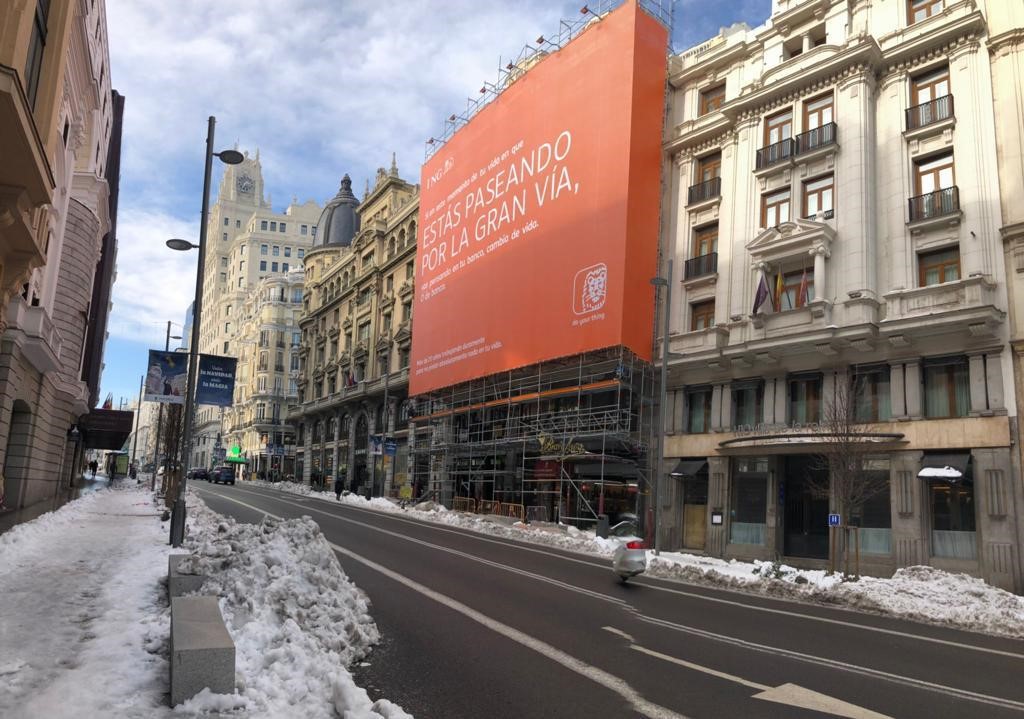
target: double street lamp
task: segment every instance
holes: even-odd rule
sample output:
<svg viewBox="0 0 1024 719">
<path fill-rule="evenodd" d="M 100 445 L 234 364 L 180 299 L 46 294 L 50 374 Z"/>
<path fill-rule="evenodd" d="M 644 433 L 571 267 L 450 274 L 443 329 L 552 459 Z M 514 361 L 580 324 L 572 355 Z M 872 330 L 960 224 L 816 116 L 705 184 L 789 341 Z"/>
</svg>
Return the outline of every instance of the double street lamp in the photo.
<svg viewBox="0 0 1024 719">
<path fill-rule="evenodd" d="M 664 417 L 667 400 L 667 363 L 673 355 L 669 350 L 669 340 L 672 288 L 673 263 L 669 258 L 666 269 L 667 278 L 659 276 L 651 279 L 650 283 L 656 287 L 655 309 L 659 306 L 658 300 L 659 288 L 665 287 L 665 298 L 663 312 L 662 346 L 660 356 L 659 400 L 655 428 L 657 440 L 657 451 L 654 481 L 652 485 L 653 519 L 653 538 L 655 554 L 660 554 L 660 529 L 661 495 L 664 472 Z"/>
<path fill-rule="evenodd" d="M 176 498 L 172 508 L 170 539 L 172 546 L 179 547 L 183 539 L 186 509 L 184 499 L 188 462 L 191 450 L 195 394 L 198 376 L 198 355 L 202 307 L 202 301 L 211 175 L 213 157 L 217 157 L 226 164 L 235 165 L 243 162 L 244 156 L 236 150 L 213 151 L 214 134 L 216 119 L 211 115 L 208 120 L 203 191 L 199 243 L 195 244 L 183 239 L 172 238 L 166 241 L 166 245 L 173 250 L 183 251 L 198 249 L 196 281 L 187 380 L 187 387 L 184 410 L 185 414 L 184 434 L 181 451 L 180 466 L 182 473 Z"/>
</svg>

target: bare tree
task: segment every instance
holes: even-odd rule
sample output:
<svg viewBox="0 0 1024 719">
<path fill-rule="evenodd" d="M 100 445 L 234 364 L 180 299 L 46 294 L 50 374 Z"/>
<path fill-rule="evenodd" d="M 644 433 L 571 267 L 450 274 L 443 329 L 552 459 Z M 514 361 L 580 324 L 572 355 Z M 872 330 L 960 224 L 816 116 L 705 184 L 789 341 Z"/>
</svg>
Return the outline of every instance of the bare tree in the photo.
<svg viewBox="0 0 1024 719">
<path fill-rule="evenodd" d="M 857 399 L 863 395 L 863 380 L 837 386 L 833 397 L 824 406 L 821 424 L 821 449 L 816 455 L 815 467 L 823 472 L 810 478 L 808 484 L 812 493 L 830 500 L 831 510 L 841 516 L 843 537 L 840 547 L 839 561 L 845 568 L 845 574 L 850 576 L 850 536 L 858 528 L 849 524 L 850 516 L 859 516 L 867 502 L 889 490 L 889 475 L 871 471 L 870 466 L 872 458 L 878 455 L 878 448 L 870 438 L 866 424 L 858 420 Z M 830 569 L 835 571 L 834 552 L 835 541 L 830 555 Z M 859 551 L 856 558 L 855 576 L 859 576 Z"/>
</svg>

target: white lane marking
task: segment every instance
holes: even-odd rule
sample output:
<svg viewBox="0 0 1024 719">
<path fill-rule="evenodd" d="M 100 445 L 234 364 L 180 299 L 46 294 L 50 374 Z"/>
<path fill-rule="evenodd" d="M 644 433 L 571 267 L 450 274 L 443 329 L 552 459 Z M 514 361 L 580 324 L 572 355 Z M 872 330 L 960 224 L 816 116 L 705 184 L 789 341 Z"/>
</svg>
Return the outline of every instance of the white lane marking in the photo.
<svg viewBox="0 0 1024 719">
<path fill-rule="evenodd" d="M 786 616 L 894 636 L 967 650 L 1024 660 L 1024 653 L 1020 653 L 969 644 L 853 622 L 769 607 L 656 585 L 644 580 L 633 579 L 634 583 L 651 589 L 705 601 L 738 607 L 750 610 Z M 501 545 L 602 569 L 605 565 L 527 546 L 515 540 L 504 541 L 484 536 L 465 528 L 461 531 L 427 522 L 409 519 L 384 512 L 360 508 L 353 505 L 342 505 L 347 509 L 371 514 L 416 526 L 473 538 L 482 541 Z M 752 596 L 747 592 L 712 586 L 711 590 L 732 593 L 757 599 L 789 603 L 799 605 L 799 601 L 785 598 Z M 256 496 L 287 502 L 276 495 L 245 489 Z M 862 614 L 856 610 L 840 607 L 822 607 L 822 609 Z M 658 577 L 662 581 L 670 581 L 692 586 L 701 585 Z M 900 620 L 897 616 L 867 615 Z M 334 518 L 340 515 L 323 512 Z M 942 629 L 940 625 L 926 625 Z"/>
<path fill-rule="evenodd" d="M 851 719 L 892 719 L 888 716 L 791 683 L 787 683 L 774 688 L 733 675 L 633 644 L 630 648 L 641 653 L 703 673 L 746 686 L 758 691 L 752 698 L 813 710 Z"/>
<path fill-rule="evenodd" d="M 424 596 L 541 655 L 617 694 L 627 701 L 635 711 L 651 719 L 688 719 L 683 715 L 646 700 L 625 681 L 599 668 L 584 662 L 544 642 L 521 632 L 465 605 L 452 598 L 435 591 L 407 577 L 338 545 L 327 542 L 336 552 L 353 559 Z M 250 508 L 277 519 L 285 518 L 222 494 L 224 499 Z"/>
<path fill-rule="evenodd" d="M 633 637 L 627 633 L 614 627 L 608 626 L 604 626 L 602 629 L 625 639 L 632 644 L 635 641 Z"/>
<path fill-rule="evenodd" d="M 982 694 L 968 690 L 951 687 L 858 665 L 777 647 L 770 646 L 642 615 L 637 613 L 637 620 L 712 640 L 767 654 L 774 655 L 862 675 L 970 701 L 978 702 L 1024 712 L 1024 702 Z"/>
</svg>

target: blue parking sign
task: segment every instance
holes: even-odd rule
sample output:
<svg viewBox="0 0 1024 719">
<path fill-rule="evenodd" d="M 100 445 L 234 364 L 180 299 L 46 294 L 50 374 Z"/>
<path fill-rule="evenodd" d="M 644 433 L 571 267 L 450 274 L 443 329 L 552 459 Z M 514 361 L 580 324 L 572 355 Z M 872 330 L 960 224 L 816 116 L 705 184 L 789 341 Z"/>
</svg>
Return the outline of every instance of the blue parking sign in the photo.
<svg viewBox="0 0 1024 719">
<path fill-rule="evenodd" d="M 841 518 L 840 514 L 836 513 L 830 513 L 828 517 L 828 523 L 830 527 L 840 526 L 841 522 Z"/>
</svg>

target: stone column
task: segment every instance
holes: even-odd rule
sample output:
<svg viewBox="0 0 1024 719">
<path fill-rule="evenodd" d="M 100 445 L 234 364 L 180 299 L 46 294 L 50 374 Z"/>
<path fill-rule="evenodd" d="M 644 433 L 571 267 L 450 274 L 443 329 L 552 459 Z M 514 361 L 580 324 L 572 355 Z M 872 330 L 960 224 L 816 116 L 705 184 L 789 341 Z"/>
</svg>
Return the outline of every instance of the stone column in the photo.
<svg viewBox="0 0 1024 719">
<path fill-rule="evenodd" d="M 706 543 L 706 551 L 710 556 L 723 557 L 727 539 L 725 532 L 725 519 L 728 515 L 729 509 L 728 491 L 729 479 L 729 459 L 725 457 L 708 457 L 709 466 L 708 507 Z M 711 517 L 714 512 L 722 512 L 723 524 L 717 526 L 712 524 Z"/>
<path fill-rule="evenodd" d="M 762 415 L 761 422 L 765 424 L 772 424 L 775 420 L 775 394 L 776 386 L 775 379 L 766 377 L 764 380 L 764 390 L 762 404 Z"/>
<path fill-rule="evenodd" d="M 813 257 L 814 269 L 814 274 L 813 278 L 814 282 L 813 292 L 814 294 L 813 301 L 818 302 L 827 299 L 826 288 L 826 270 L 825 261 L 830 255 L 830 250 L 823 245 L 818 244 L 808 252 Z"/>
<path fill-rule="evenodd" d="M 332 412 L 334 419 L 334 428 L 332 452 L 332 468 L 331 487 L 333 490 L 334 484 L 338 477 L 339 455 L 339 446 L 341 419 L 341 413 L 337 409 Z"/>
<path fill-rule="evenodd" d="M 906 414 L 911 419 L 922 419 L 924 415 L 923 410 L 922 397 L 921 364 L 919 359 L 915 359 L 907 362 L 904 367 L 906 399 Z"/>
<path fill-rule="evenodd" d="M 970 415 L 977 416 L 987 411 L 987 391 L 985 373 L 985 359 L 983 353 L 974 353 L 968 355 L 969 363 L 969 383 L 970 405 Z"/>
<path fill-rule="evenodd" d="M 927 482 L 917 477 L 923 452 L 919 451 L 890 452 L 891 470 L 891 487 L 892 523 L 891 534 L 893 558 L 896 568 L 928 563 L 929 553 Z"/>
<path fill-rule="evenodd" d="M 812 43 L 809 31 L 808 33 L 803 34 L 801 38 L 802 44 L 802 53 L 808 53 L 812 48 Z"/>
<path fill-rule="evenodd" d="M 890 364 L 890 391 L 892 415 L 894 419 L 906 419 L 904 374 L 904 365 L 900 362 Z"/>
<path fill-rule="evenodd" d="M 988 410 L 995 411 L 1005 410 L 1003 391 L 1002 359 L 1001 352 L 990 352 L 985 355 L 986 378 L 986 382 L 988 401 Z"/>
<path fill-rule="evenodd" d="M 723 386 L 719 384 L 715 384 L 712 388 L 711 411 L 710 431 L 714 432 L 718 432 L 722 431 L 722 422 L 721 422 Z"/>
<path fill-rule="evenodd" d="M 775 422 L 779 424 L 786 424 L 788 420 L 787 414 L 788 394 L 788 389 L 785 377 L 779 377 L 775 379 L 776 390 L 775 388 Z"/>
</svg>

